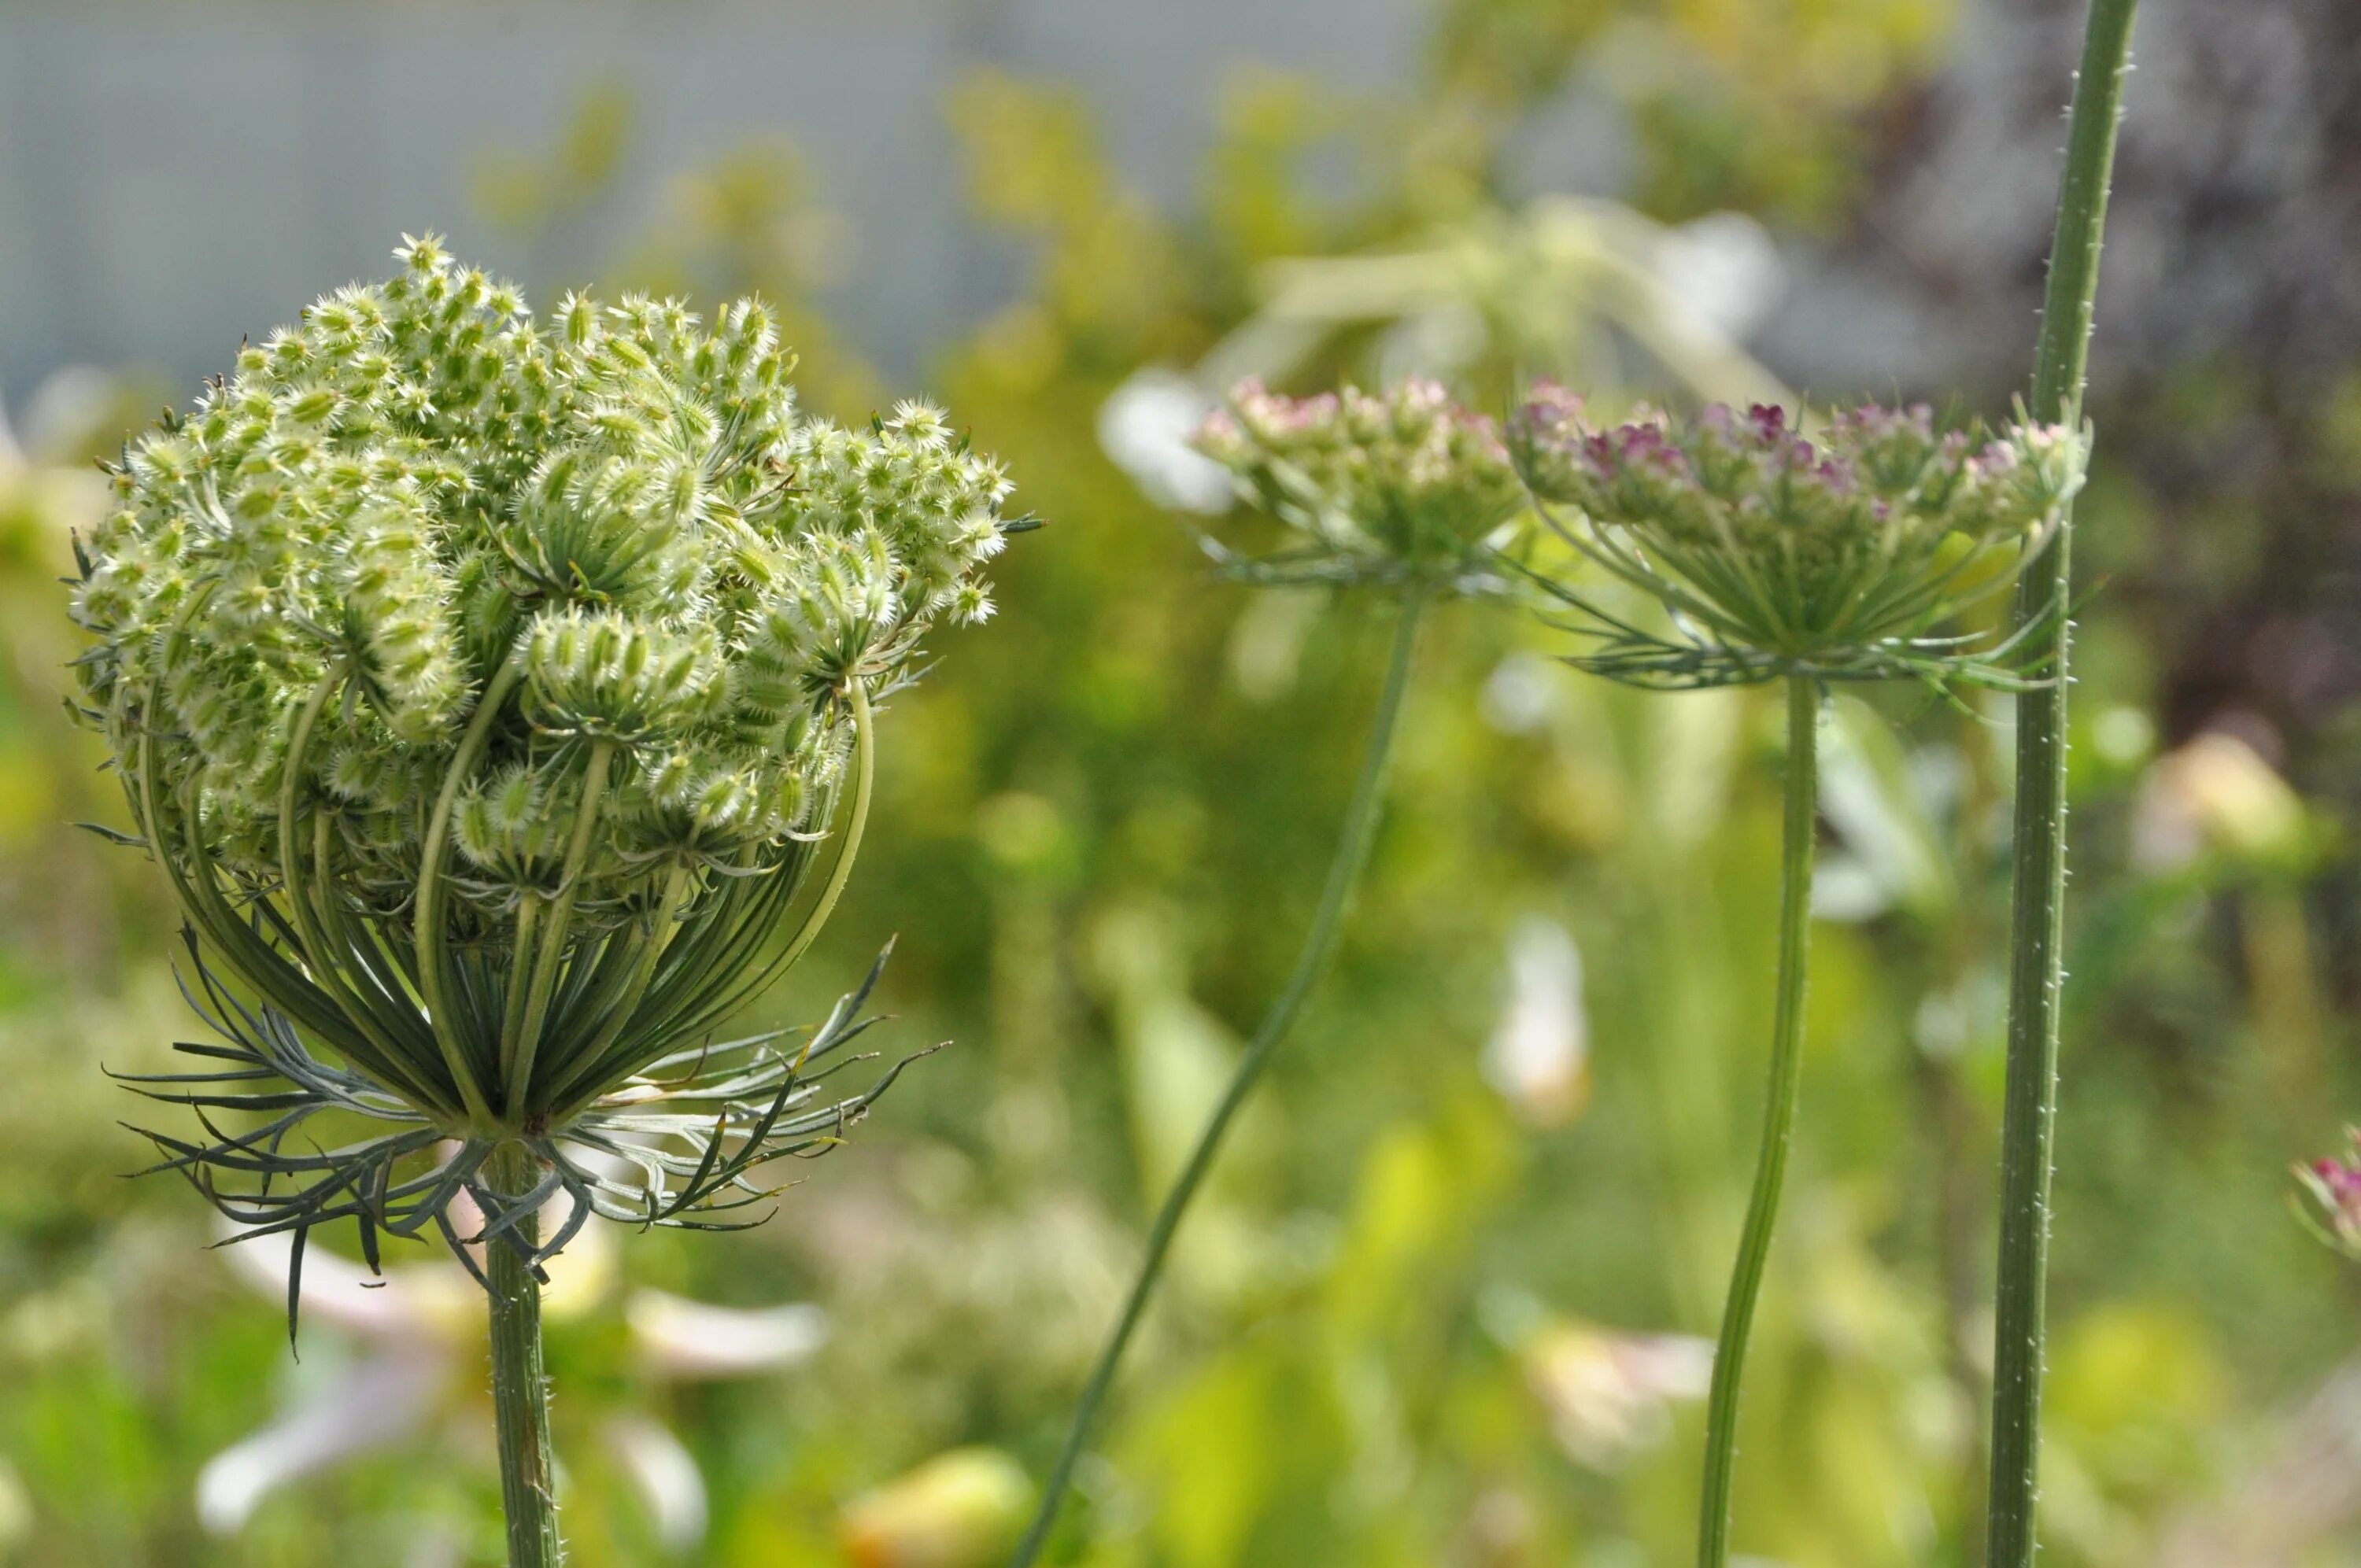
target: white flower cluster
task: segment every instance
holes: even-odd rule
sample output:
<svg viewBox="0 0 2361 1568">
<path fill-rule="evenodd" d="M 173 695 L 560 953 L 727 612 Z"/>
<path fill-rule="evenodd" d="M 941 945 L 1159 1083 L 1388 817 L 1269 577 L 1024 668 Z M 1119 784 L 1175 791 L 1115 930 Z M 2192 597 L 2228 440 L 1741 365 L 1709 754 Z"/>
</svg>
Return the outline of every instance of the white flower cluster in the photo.
<svg viewBox="0 0 2361 1568">
<path fill-rule="evenodd" d="M 573 904 L 591 914 L 639 905 L 671 866 L 741 873 L 774 862 L 829 795 L 849 742 L 843 697 L 854 682 L 873 693 L 907 678 L 928 626 L 991 614 L 980 569 L 1002 546 L 1006 478 L 929 408 L 909 403 L 862 432 L 800 416 L 769 314 L 751 300 L 727 307 L 708 327 L 676 302 L 570 296 L 536 319 L 513 288 L 456 264 L 432 237 L 404 245 L 391 280 L 341 290 L 239 356 L 236 372 L 131 446 L 115 477 L 118 508 L 84 544 L 74 613 L 96 641 L 78 665 L 87 711 L 112 741 L 143 826 L 171 854 L 201 854 L 254 889 L 279 878 L 291 839 L 358 910 L 390 916 L 410 900 L 430 814 L 447 782 L 457 789 L 455 919 L 495 920 L 524 894 L 550 893 L 584 795 L 588 743 L 608 741 L 614 757 Z M 462 734 L 489 691 L 501 706 L 461 773 Z"/>
</svg>

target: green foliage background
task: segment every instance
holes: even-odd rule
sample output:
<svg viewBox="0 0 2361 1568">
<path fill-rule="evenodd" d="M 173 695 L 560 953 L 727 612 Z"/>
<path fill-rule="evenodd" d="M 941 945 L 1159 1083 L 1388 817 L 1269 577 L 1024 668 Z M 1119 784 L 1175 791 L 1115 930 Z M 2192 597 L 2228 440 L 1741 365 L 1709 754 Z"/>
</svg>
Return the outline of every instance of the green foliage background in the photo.
<svg viewBox="0 0 2361 1568">
<path fill-rule="evenodd" d="M 978 1446 L 1042 1468 L 1185 1135 L 1295 950 L 1373 698 L 1386 612 L 1362 598 L 1266 597 L 1211 580 L 1193 543 L 1099 451 L 1099 406 L 1140 365 L 1192 361 L 1255 308 L 1257 266 L 1481 225 L 1532 109 L 1607 49 L 1660 62 L 1631 80 L 1635 206 L 1667 222 L 1731 206 L 1806 228 L 1839 226 L 1869 173 L 1875 113 L 1949 47 L 1934 0 L 1460 0 L 1440 13 L 1421 81 L 1375 102 L 1271 74 L 1237 81 L 1190 209 L 1161 213 L 1124 185 L 1073 90 L 980 72 L 944 105 L 976 214 L 1021 270 L 1022 288 L 926 377 L 1052 525 L 1010 550 L 994 623 L 959 637 L 892 729 L 870 850 L 829 935 L 763 1016 L 810 1016 L 898 930 L 884 994 L 897 1044 L 956 1038 L 750 1236 L 629 1238 L 553 1331 L 570 1533 L 583 1568 L 668 1560 L 599 1432 L 652 1415 L 683 1435 L 712 1494 L 703 1563 L 955 1565 L 991 1562 L 1022 1500 Z M 1197 1215 L 1058 1552 L 1100 1568 L 1672 1563 L 1688 1549 L 1698 1413 L 1622 1381 L 1552 1381 L 1606 1332 L 1710 1333 L 1752 1151 L 1776 863 L 1776 702 L 1748 693 L 1642 699 L 1547 666 L 1555 634 L 1492 606 L 1455 605 L 1428 632 L 1382 835 L 1341 957 Z M 2053 1558 L 2071 1565 L 2355 1560 L 2351 1277 L 2287 1216 L 2288 1161 L 2331 1146 L 2354 1092 L 2354 1019 L 2323 919 L 2351 883 L 2334 817 L 2266 776 L 2169 872 L 2130 853 L 2138 801 L 2179 776 L 2153 755 L 2159 672 L 2185 633 L 2152 591 L 2090 609 L 2077 703 L 2074 981 L 2063 1116 L 2047 1500 Z M 141 1157 L 98 1066 L 145 1067 L 192 1027 L 170 987 L 162 888 L 137 858 L 59 825 L 117 817 L 93 749 L 55 709 L 71 641 L 52 579 L 94 487 L 57 451 L 0 474 L 0 1075 L 14 1108 L 0 1139 L 0 1560 L 46 1565 L 489 1563 L 496 1547 L 480 1370 L 450 1352 L 444 1417 L 397 1446 L 287 1487 L 230 1540 L 202 1533 L 190 1501 L 200 1465 L 363 1354 L 323 1326 L 290 1362 L 276 1307 L 224 1268 L 193 1196 L 115 1177 Z M 1828 825 L 1831 859 L 1875 896 L 1817 930 L 1801 1151 L 1755 1354 L 1737 1508 L 1742 1544 L 1796 1568 L 1971 1562 L 1999 1074 L 2004 730 L 1994 713 L 1889 691 L 1839 703 Z M 791 148 L 741 148 L 686 179 L 664 232 L 611 257 L 567 249 L 632 132 L 628 94 L 595 88 L 551 148 L 487 159 L 483 215 L 527 239 L 539 265 L 714 296 L 756 287 L 784 306 L 815 402 L 856 416 L 895 390 L 829 332 L 812 283 L 813 213 Z M 1585 958 L 1589 1056 L 1576 1113 L 1535 1117 L 1484 1080 L 1510 929 L 1534 914 L 1562 922 Z M 661 1376 L 627 1326 L 640 1287 L 745 1306 L 817 1300 L 836 1333 L 811 1363 L 766 1379 L 691 1384 Z M 2093 570 L 2164 576 L 2144 543 L 2168 499 L 2110 444 L 2118 431 L 2217 430 L 2258 393 L 2232 366 L 2097 416 L 2106 438 L 2084 519 Z M 1300 373 L 1305 385 L 1367 366 L 1369 341 L 1343 334 Z M 2225 512 L 2178 568 L 2200 579 L 2241 536 Z M 2323 777 L 2353 777 L 2350 726 L 2306 751 Z M 1497 332 L 1476 384 L 1504 389 L 1521 356 Z M 2323 455 L 2349 449 L 2352 398 L 2309 435 Z M 969 1468 L 875 1490 L 947 1451 Z M 1304 174 L 1313 155 L 1347 163 L 1345 194 Z M 1504 724 L 1502 682 L 1539 698 Z M 472 1322 L 419 1328 L 464 1347 Z"/>
</svg>

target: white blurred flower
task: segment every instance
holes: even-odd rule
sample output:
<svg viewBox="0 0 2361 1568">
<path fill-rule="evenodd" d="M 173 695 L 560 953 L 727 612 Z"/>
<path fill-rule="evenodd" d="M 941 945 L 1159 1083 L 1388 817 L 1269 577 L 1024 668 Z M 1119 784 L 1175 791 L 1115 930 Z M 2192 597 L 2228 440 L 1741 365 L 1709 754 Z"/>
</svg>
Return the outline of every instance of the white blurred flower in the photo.
<svg viewBox="0 0 2361 1568">
<path fill-rule="evenodd" d="M 1672 1401 L 1702 1398 L 1709 1385 L 1714 1351 L 1711 1342 L 1692 1336 L 1625 1332 L 1574 1320 L 1559 1320 L 1537 1330 L 1527 1339 L 1522 1357 L 1528 1385 L 1548 1411 L 1554 1433 L 1571 1458 L 1595 1468 L 1606 1468 L 1668 1434 Z"/>
<path fill-rule="evenodd" d="M 702 1541 L 708 1522 L 708 1505 L 701 1475 L 695 1458 L 677 1436 L 652 1417 L 628 1413 L 608 1421 L 603 1433 L 609 1448 L 638 1487 L 648 1507 L 659 1541 L 671 1552 L 685 1552 Z"/>
<path fill-rule="evenodd" d="M 1728 339 L 1741 343 L 1766 320 L 1784 291 L 1787 273 L 1770 233 L 1756 219 L 1738 212 L 1715 212 L 1663 233 L 1656 247 L 1657 275 L 1667 290 Z"/>
<path fill-rule="evenodd" d="M 2285 862 L 2300 858 L 2311 840 L 2307 811 L 2300 795 L 2251 744 L 2232 733 L 2215 730 L 2204 732 L 2151 763 L 2141 784 L 2134 811 L 2132 853 L 2135 862 L 2151 872 L 2180 870 L 2208 852 L 2243 862 Z"/>
<path fill-rule="evenodd" d="M 1505 656 L 1483 684 L 1479 697 L 1480 711 L 1488 723 L 1499 733 L 1520 735 L 1538 732 L 1548 719 L 1554 691 L 1552 662 L 1537 653 L 1522 650 Z"/>
<path fill-rule="evenodd" d="M 1508 943 L 1508 1001 L 1481 1059 L 1485 1076 L 1529 1121 L 1543 1126 L 1563 1125 L 1578 1114 L 1588 1098 L 1587 1027 L 1583 998 L 1583 970 L 1578 948 L 1564 927 L 1543 916 L 1527 916 L 1512 927 Z"/>
<path fill-rule="evenodd" d="M 0 1552 L 5 1552 L 30 1533 L 32 1523 L 32 1507 L 26 1490 L 16 1471 L 4 1457 L 0 1457 Z"/>
<path fill-rule="evenodd" d="M 1191 440 L 1219 400 L 1201 383 L 1171 369 L 1150 366 L 1138 370 L 1109 395 L 1098 412 L 1097 433 L 1102 449 L 1159 506 L 1213 516 L 1229 510 L 1236 492 L 1229 471 L 1191 446 Z"/>
<path fill-rule="evenodd" d="M 387 1265 L 380 1279 L 353 1261 L 314 1246 L 305 1254 L 300 1299 L 302 1321 L 328 1326 L 356 1343 L 265 1427 L 212 1457 L 198 1475 L 195 1508 L 203 1529 L 216 1536 L 235 1535 L 270 1495 L 299 1480 L 445 1425 L 460 1443 L 481 1442 L 490 1416 L 481 1396 L 482 1290 L 454 1260 L 438 1250 L 429 1260 Z M 645 1288 L 625 1292 L 621 1306 L 637 1365 L 657 1380 L 697 1381 L 758 1376 L 805 1362 L 827 1341 L 829 1321 L 818 1306 L 798 1303 L 748 1310 L 718 1307 Z M 643 1413 L 625 1412 L 605 1420 L 599 1433 L 622 1473 L 632 1481 L 660 1539 L 674 1551 L 694 1547 L 707 1529 L 708 1497 L 694 1458 L 677 1438 Z M 606 1308 L 616 1293 L 618 1269 L 611 1233 L 603 1222 L 593 1222 L 566 1251 L 549 1260 L 543 1310 L 553 1324 Z M 291 1249 L 289 1236 L 243 1239 L 223 1252 L 238 1277 L 275 1302 L 286 1299 Z"/>
<path fill-rule="evenodd" d="M 67 365 L 49 374 L 26 400 L 22 414 L 24 449 L 33 455 L 55 457 L 81 443 L 103 427 L 116 409 L 123 389 L 117 377 L 89 365 Z"/>
<path fill-rule="evenodd" d="M 199 1522 L 209 1533 L 225 1537 L 238 1531 L 269 1494 L 292 1482 L 335 1467 L 351 1457 L 402 1441 L 419 1430 L 441 1402 L 450 1368 L 437 1345 L 408 1342 L 358 1357 L 327 1383 L 282 1412 L 272 1424 L 236 1442 L 209 1460 L 197 1477 L 196 1510 Z"/>
<path fill-rule="evenodd" d="M 1775 376 L 1745 352 L 1737 340 L 1761 323 L 1784 290 L 1784 269 L 1768 233 L 1743 215 L 1719 213 L 1672 230 L 1618 203 L 1552 193 L 1518 209 L 1483 213 L 1411 240 L 1345 256 L 1273 259 L 1256 270 L 1259 309 L 1206 354 L 1194 371 L 1202 386 L 1224 386 L 1246 377 L 1289 381 L 1343 334 L 1376 328 L 1378 367 L 1389 377 L 1411 370 L 1450 379 L 1487 351 L 1523 371 L 1603 389 L 1622 380 L 1620 356 L 1601 349 L 1609 341 L 1629 340 L 1676 383 L 1704 398 L 1737 403 L 1793 401 Z"/>
<path fill-rule="evenodd" d="M 808 1358 L 827 1342 L 829 1325 L 826 1312 L 815 1304 L 795 1303 L 752 1310 L 715 1306 L 650 1288 L 634 1291 L 625 1311 L 641 1360 L 653 1371 L 676 1381 L 703 1381 L 753 1376 Z"/>
</svg>

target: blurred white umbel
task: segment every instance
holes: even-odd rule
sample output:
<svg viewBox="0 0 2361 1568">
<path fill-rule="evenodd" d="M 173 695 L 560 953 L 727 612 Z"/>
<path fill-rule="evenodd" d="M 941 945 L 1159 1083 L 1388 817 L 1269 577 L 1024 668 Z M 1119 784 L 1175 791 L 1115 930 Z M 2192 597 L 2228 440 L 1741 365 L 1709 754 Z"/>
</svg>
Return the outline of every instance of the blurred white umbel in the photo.
<svg viewBox="0 0 2361 1568">
<path fill-rule="evenodd" d="M 325 1325 L 347 1343 L 269 1424 L 213 1456 L 196 1480 L 196 1511 L 203 1528 L 215 1536 L 236 1535 L 268 1497 L 291 1484 L 449 1423 L 460 1443 L 489 1438 L 490 1416 L 482 1406 L 481 1289 L 448 1255 L 387 1266 L 380 1279 L 357 1263 L 315 1245 L 306 1250 L 300 1295 L 302 1321 L 313 1328 Z M 721 1307 L 642 1288 L 620 1293 L 636 1365 L 661 1381 L 705 1381 L 761 1376 L 805 1362 L 828 1341 L 829 1322 L 821 1308 L 799 1302 L 752 1310 Z M 694 1458 L 677 1437 L 644 1412 L 624 1411 L 605 1419 L 598 1432 L 618 1468 L 633 1485 L 659 1539 L 675 1552 L 696 1547 L 707 1530 L 708 1500 Z M 620 1284 L 611 1231 L 595 1220 L 567 1250 L 549 1260 L 544 1310 L 554 1324 L 610 1308 Z M 275 1303 L 286 1299 L 292 1245 L 284 1234 L 241 1239 L 222 1252 L 238 1276 Z"/>
<path fill-rule="evenodd" d="M 1531 1122 L 1543 1126 L 1563 1125 L 1578 1114 L 1587 1102 L 1588 1038 L 1580 954 L 1569 932 L 1545 916 L 1529 916 L 1513 927 L 1508 941 L 1508 995 L 1499 1021 L 1483 1053 L 1485 1078 Z"/>
</svg>

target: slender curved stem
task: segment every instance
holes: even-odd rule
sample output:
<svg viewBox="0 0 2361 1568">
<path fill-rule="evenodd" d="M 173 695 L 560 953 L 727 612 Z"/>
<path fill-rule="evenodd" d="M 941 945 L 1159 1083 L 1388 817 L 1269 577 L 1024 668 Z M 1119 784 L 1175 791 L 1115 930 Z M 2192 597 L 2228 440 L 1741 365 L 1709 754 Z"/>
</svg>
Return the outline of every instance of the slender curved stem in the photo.
<svg viewBox="0 0 2361 1568">
<path fill-rule="evenodd" d="M 764 989 L 800 959 L 826 924 L 847 884 L 862 844 L 873 795 L 875 751 L 873 717 L 866 691 L 857 678 L 851 685 L 847 698 L 855 726 L 854 795 L 829 880 L 812 908 L 777 957 L 765 962 L 727 994 L 703 1004 L 703 1016 L 718 1017 L 728 1014 Z M 600 1091 L 596 1069 L 604 1069 L 608 1047 L 580 1051 L 553 1075 L 548 1095 L 550 1115 L 561 1120 Z M 609 1044 L 620 1030 L 601 1030 Z M 676 1035 L 695 1032 L 679 1028 L 675 1019 L 672 1031 Z"/>
<path fill-rule="evenodd" d="M 554 1453 L 550 1433 L 548 1382 L 544 1362 L 539 1285 L 522 1255 L 504 1237 L 487 1244 L 485 1264 L 490 1286 L 489 1332 L 497 1436 L 511 1568 L 557 1568 L 564 1557 L 555 1508 Z M 522 1143 L 504 1143 L 489 1160 L 487 1173 L 495 1190 L 511 1199 L 531 1191 L 537 1181 L 536 1161 Z M 529 1248 L 538 1237 L 537 1221 L 527 1217 L 516 1228 L 516 1239 Z"/>
<path fill-rule="evenodd" d="M 522 677 L 522 666 L 512 659 L 491 676 L 458 746 L 437 798 L 422 850 L 420 877 L 415 900 L 415 942 L 422 995 L 427 1005 L 430 1025 L 469 1116 L 481 1127 L 493 1124 L 489 1102 L 462 1044 L 458 1023 L 450 1005 L 448 934 L 442 909 L 447 894 L 444 871 L 452 817 L 460 794 L 484 751 L 502 705 Z"/>
<path fill-rule="evenodd" d="M 648 927 L 620 992 L 608 1004 L 605 1018 L 586 1046 L 553 1065 L 560 1075 L 576 1061 L 594 1061 L 602 1057 L 628 1025 L 645 995 L 657 965 L 676 927 L 682 907 L 695 883 L 694 872 L 686 861 L 670 867 L 656 907 L 648 917 Z"/>
<path fill-rule="evenodd" d="M 303 872 L 297 806 L 312 739 L 319 718 L 349 676 L 345 664 L 336 662 L 323 674 L 293 726 L 282 768 L 279 830 L 282 889 L 308 977 L 389 1064 L 402 1068 L 390 1086 L 419 1098 L 431 1112 L 445 1109 L 438 1097 L 423 1091 L 415 1074 L 408 1070 L 409 1053 L 390 1035 L 333 960 L 332 944 L 313 902 L 313 891 Z M 326 861 L 319 847 L 326 841 L 315 833 L 315 866 L 319 875 L 326 876 Z M 324 827 L 327 819 L 322 815 L 314 826 Z"/>
<path fill-rule="evenodd" d="M 1987 1562 L 1993 1568 L 2029 1568 L 2036 1550 L 2038 1427 L 2045 1336 L 2045 1299 L 2062 983 L 2069 619 L 2057 611 L 2070 593 L 2070 514 L 2019 585 L 2019 622 L 2050 616 L 2041 665 L 2047 683 L 2019 696 L 2016 713 L 2016 797 L 2013 829 L 2010 992 L 2003 1135 Z M 2079 422 L 2107 201 L 2136 0 L 2092 0 L 2073 99 L 2030 408 L 2035 419 Z"/>
<path fill-rule="evenodd" d="M 298 834 L 300 791 L 312 738 L 321 715 L 346 679 L 346 670 L 340 663 L 332 665 L 321 675 L 292 729 L 282 766 L 279 829 L 282 882 L 291 916 L 302 946 L 302 954 L 315 983 L 329 991 L 337 984 L 335 971 L 326 957 L 330 947 L 306 892 Z M 356 1026 L 367 1030 L 367 1024 L 356 1017 Z"/>
<path fill-rule="evenodd" d="M 504 1063 L 507 1113 L 512 1122 L 521 1122 L 525 1113 L 533 1072 L 551 997 L 563 965 L 574 907 L 587 867 L 595 826 L 603 801 L 617 742 L 600 738 L 590 744 L 574 825 L 557 888 L 548 903 L 537 953 L 531 957 L 529 990 L 511 1061 Z M 527 931 L 521 917 L 517 962 L 527 963 Z"/>
<path fill-rule="evenodd" d="M 500 1060 L 508 1065 L 511 1082 L 531 995 L 533 963 L 538 950 L 539 919 L 545 901 L 541 894 L 528 890 L 520 894 L 516 912 L 512 952 L 500 1036 Z M 513 1092 L 509 1109 L 512 1120 L 517 1113 Z"/>
<path fill-rule="evenodd" d="M 1802 1008 L 1806 988 L 1810 889 L 1816 839 L 1817 777 L 1816 738 L 1820 692 L 1813 677 L 1794 674 L 1787 681 L 1787 751 L 1784 818 L 1777 983 L 1769 1086 L 1754 1182 L 1720 1329 L 1710 1385 L 1698 1553 L 1699 1568 L 1723 1568 L 1729 1561 L 1731 1493 L 1743 1363 L 1773 1236 L 1795 1115 L 1800 1079 Z"/>
<path fill-rule="evenodd" d="M 1196 1191 L 1213 1165 L 1232 1121 L 1292 1024 L 1334 948 L 1347 900 L 1366 864 L 1379 814 L 1385 772 L 1411 665 L 1425 590 L 1414 585 L 1402 598 L 1388 670 L 1362 763 L 1318 908 L 1295 967 L 1256 1033 L 1155 1218 L 1138 1270 L 1115 1325 L 1100 1354 L 1052 1470 L 1035 1519 L 1012 1560 L 1012 1568 L 1030 1568 L 1048 1541 L 1073 1471 L 1126 1348 L 1157 1284 L 1175 1234 Z"/>
<path fill-rule="evenodd" d="M 783 973 L 799 960 L 829 919 L 846 885 L 861 849 L 873 797 L 875 768 L 875 742 L 872 710 L 865 686 L 857 676 L 851 681 L 849 701 L 854 723 L 857 757 L 854 796 L 850 819 L 828 883 L 811 911 L 768 972 Z"/>
</svg>

